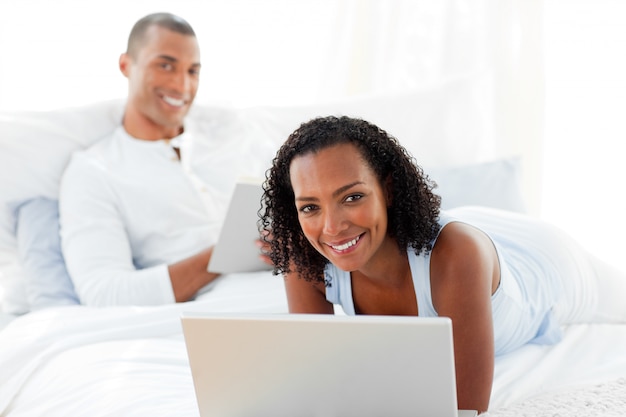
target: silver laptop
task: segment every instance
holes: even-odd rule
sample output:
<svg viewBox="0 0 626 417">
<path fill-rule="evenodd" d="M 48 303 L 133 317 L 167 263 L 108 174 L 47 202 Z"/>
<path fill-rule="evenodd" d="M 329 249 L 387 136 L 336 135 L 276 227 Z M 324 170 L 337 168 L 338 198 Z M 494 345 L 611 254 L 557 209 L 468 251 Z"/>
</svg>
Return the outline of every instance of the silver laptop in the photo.
<svg viewBox="0 0 626 417">
<path fill-rule="evenodd" d="M 189 360 L 201 417 L 394 417 L 409 416 L 441 417 L 474 416 L 475 412 L 457 412 L 451 321 L 447 318 L 432 318 L 377 316 L 294 315 L 284 314 L 268 315 L 210 314 L 187 313 L 183 315 L 182 322 Z"/>
</svg>

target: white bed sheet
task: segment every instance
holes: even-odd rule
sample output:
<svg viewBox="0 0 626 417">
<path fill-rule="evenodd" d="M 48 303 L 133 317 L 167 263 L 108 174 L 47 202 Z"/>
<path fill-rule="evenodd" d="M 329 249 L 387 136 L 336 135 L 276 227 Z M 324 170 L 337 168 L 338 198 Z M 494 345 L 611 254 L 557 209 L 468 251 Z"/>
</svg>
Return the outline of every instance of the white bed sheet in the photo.
<svg viewBox="0 0 626 417">
<path fill-rule="evenodd" d="M 0 415 L 8 417 L 42 416 L 167 416 L 198 417 L 195 395 L 180 323 L 180 314 L 185 311 L 287 312 L 282 279 L 265 272 L 232 276 L 221 280 L 207 293 L 194 302 L 158 307 L 120 307 L 99 309 L 80 306 L 63 307 L 32 313 L 14 320 L 0 334 Z M 534 397 L 618 379 L 626 376 L 626 325 L 582 324 L 566 327 L 564 340 L 556 346 L 529 346 L 497 359 L 490 415 L 506 415 L 506 410 Z"/>
<path fill-rule="evenodd" d="M 564 339 L 556 345 L 549 346 L 527 345 L 507 355 L 497 358 L 496 363 L 491 409 L 508 407 L 537 396 L 549 394 L 558 394 L 564 391 L 574 391 L 583 387 L 589 387 L 626 378 L 626 324 L 577 324 L 564 327 Z"/>
</svg>

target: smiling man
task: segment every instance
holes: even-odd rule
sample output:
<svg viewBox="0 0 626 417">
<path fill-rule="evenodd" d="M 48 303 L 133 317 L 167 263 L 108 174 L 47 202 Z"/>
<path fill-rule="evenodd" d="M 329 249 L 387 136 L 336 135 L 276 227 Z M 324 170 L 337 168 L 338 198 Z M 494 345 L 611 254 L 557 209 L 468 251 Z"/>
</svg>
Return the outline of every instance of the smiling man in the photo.
<svg viewBox="0 0 626 417">
<path fill-rule="evenodd" d="M 121 55 L 119 64 L 121 72 L 129 79 L 129 95 L 123 123 L 125 130 L 133 137 L 148 140 L 170 139 L 182 133 L 183 121 L 195 97 L 199 85 L 200 61 L 200 51 L 193 29 L 183 20 L 171 15 L 159 14 L 149 16 L 137 22 L 130 34 L 127 51 Z"/>
<path fill-rule="evenodd" d="M 206 271 L 224 207 L 219 198 L 225 195 L 224 183 L 236 174 L 228 158 L 213 158 L 212 176 L 196 172 L 208 164 L 190 164 L 190 146 L 196 133 L 185 121 L 198 89 L 201 63 L 198 42 L 193 29 L 183 18 L 167 13 L 156 13 L 142 18 L 134 26 L 129 37 L 127 50 L 119 58 L 120 71 L 128 80 L 128 94 L 121 126 L 87 150 L 74 153 L 62 179 L 60 194 L 60 212 L 62 247 L 68 270 L 81 303 L 98 306 L 119 305 L 152 305 L 186 301 L 194 298 L 200 290 L 215 279 L 217 275 Z M 232 155 L 238 154 L 228 147 L 238 146 L 232 138 L 210 138 L 221 141 L 219 148 Z"/>
</svg>

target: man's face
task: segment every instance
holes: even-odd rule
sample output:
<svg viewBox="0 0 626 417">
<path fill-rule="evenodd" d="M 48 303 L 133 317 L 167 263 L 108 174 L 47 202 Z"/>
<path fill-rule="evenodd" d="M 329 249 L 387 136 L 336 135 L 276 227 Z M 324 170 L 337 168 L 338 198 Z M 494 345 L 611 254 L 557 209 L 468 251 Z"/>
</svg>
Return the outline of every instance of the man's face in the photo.
<svg viewBox="0 0 626 417">
<path fill-rule="evenodd" d="M 134 57 L 124 53 L 120 58 L 120 69 L 129 81 L 129 95 L 124 120 L 124 128 L 134 137 L 153 140 L 174 137 L 181 132 L 184 119 L 194 99 L 199 85 L 200 55 L 197 39 L 193 36 L 185 35 L 157 26 L 151 26 L 147 31 L 143 42 Z"/>
</svg>

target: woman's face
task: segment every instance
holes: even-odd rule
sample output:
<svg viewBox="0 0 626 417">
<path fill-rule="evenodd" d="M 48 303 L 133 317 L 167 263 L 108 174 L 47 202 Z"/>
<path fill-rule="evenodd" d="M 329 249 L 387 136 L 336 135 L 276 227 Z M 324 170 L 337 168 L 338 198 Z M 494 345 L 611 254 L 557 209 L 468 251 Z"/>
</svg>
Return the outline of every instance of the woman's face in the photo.
<svg viewBox="0 0 626 417">
<path fill-rule="evenodd" d="M 307 239 L 322 255 L 339 268 L 346 271 L 362 270 L 373 264 L 376 260 L 382 246 L 391 242 L 387 235 L 387 209 L 389 200 L 386 188 L 380 182 L 357 148 L 351 144 L 339 144 L 324 149 L 316 153 L 310 153 L 294 158 L 290 166 L 290 178 L 295 197 L 295 203 L 300 224 Z"/>
</svg>

